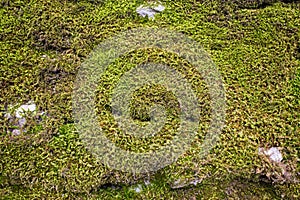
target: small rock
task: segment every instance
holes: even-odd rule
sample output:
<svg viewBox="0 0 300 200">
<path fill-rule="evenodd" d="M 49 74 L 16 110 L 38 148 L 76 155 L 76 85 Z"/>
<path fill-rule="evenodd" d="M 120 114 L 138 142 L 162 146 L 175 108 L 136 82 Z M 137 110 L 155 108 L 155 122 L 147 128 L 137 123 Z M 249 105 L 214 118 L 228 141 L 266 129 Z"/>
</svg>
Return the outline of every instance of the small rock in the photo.
<svg viewBox="0 0 300 200">
<path fill-rule="evenodd" d="M 25 118 L 21 118 L 18 120 L 18 124 L 21 129 L 26 123 L 27 122 Z"/>
<path fill-rule="evenodd" d="M 14 129 L 12 132 L 12 134 L 16 136 L 21 134 L 21 131 L 18 129 Z"/>
<path fill-rule="evenodd" d="M 139 183 L 137 186 L 137 187 L 134 188 L 135 192 L 140 193 L 142 191 L 142 187 Z"/>
<path fill-rule="evenodd" d="M 195 178 L 193 179 L 179 179 L 174 182 L 171 186 L 172 189 L 177 189 L 186 187 L 190 185 L 192 185 L 196 186 L 197 184 L 202 182 L 203 178 Z"/>
<path fill-rule="evenodd" d="M 43 111 L 41 112 L 37 112 L 37 107 L 35 103 L 31 101 L 27 102 L 29 103 L 20 106 L 16 109 L 17 106 L 15 106 L 9 105 L 4 114 L 4 117 L 7 119 L 11 126 L 18 127 L 18 129 L 15 129 L 11 131 L 8 131 L 14 135 L 19 135 L 23 132 L 24 134 L 27 130 L 24 127 L 27 122 L 26 115 L 25 117 L 26 112 L 34 112 L 34 117 L 36 121 L 36 122 L 40 123 L 43 119 L 44 115 L 46 118 L 47 114 L 47 113 Z"/>
<path fill-rule="evenodd" d="M 139 6 L 136 10 L 136 12 L 142 16 L 143 17 L 149 16 L 147 17 L 150 19 L 154 19 L 154 15 L 158 13 L 158 12 L 162 12 L 165 8 L 164 6 L 160 4 L 156 6 L 155 4 L 152 6 L 142 6 L 144 5 Z"/>
<path fill-rule="evenodd" d="M 190 182 L 190 184 L 193 184 L 195 186 L 199 183 L 203 182 L 202 181 L 202 179 L 196 179 Z"/>
<path fill-rule="evenodd" d="M 15 114 L 17 118 L 22 118 L 24 114 L 24 113 L 29 111 L 32 112 L 36 110 L 36 104 L 34 104 L 34 103 L 30 101 L 29 103 L 28 101 L 28 104 L 21 105 L 16 111 Z"/>
<path fill-rule="evenodd" d="M 162 5 L 158 5 L 158 6 L 151 8 L 154 10 L 158 12 L 161 12 L 166 8 Z"/>
<path fill-rule="evenodd" d="M 278 163 L 282 161 L 283 158 L 281 153 L 280 152 L 277 147 L 273 147 L 267 150 L 264 148 L 259 148 L 259 153 L 264 154 L 268 156 L 269 156 L 270 160 Z"/>
</svg>

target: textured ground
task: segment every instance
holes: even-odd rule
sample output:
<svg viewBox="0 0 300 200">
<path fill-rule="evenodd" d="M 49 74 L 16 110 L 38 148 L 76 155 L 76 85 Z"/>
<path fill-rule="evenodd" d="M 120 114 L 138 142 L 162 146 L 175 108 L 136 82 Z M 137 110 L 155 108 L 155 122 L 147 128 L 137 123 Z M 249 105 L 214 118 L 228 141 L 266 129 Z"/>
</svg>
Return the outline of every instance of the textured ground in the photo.
<svg viewBox="0 0 300 200">
<path fill-rule="evenodd" d="M 152 20 L 139 16 L 135 11 L 144 1 L 112 1 L 108 0 L 82 1 L 50 1 L 46 0 L 34 1 L 9 1 L 1 0 L 0 5 L 0 100 L 1 104 L 0 139 L 0 197 L 6 199 L 74 198 L 125 199 L 237 199 L 296 199 L 300 198 L 299 172 L 300 90 L 300 5 L 295 1 L 251 0 L 241 1 L 196 1 L 192 0 L 176 1 L 161 1 L 166 9 Z M 215 148 L 211 150 L 206 158 L 202 159 L 198 156 L 208 116 L 202 116 L 203 124 L 192 147 L 174 163 L 153 174 L 134 175 L 111 170 L 96 160 L 83 146 L 74 127 L 74 120 L 72 116 L 72 96 L 73 84 L 80 65 L 94 48 L 107 38 L 120 32 L 137 27 L 163 27 L 180 32 L 199 42 L 211 56 L 223 78 L 226 95 L 226 125 Z M 180 64 L 190 69 L 188 64 L 178 57 L 156 49 L 144 49 L 130 52 L 111 64 L 110 73 L 122 73 L 121 67 L 146 61 L 167 63 L 175 67 Z M 28 117 L 26 127 L 27 132 L 17 135 L 11 134 L 16 123 L 4 117 L 10 105 L 17 107 L 31 100 L 35 102 L 39 111 L 46 111 L 46 115 L 38 120 L 34 116 Z M 124 148 L 137 151 L 151 149 L 148 144 L 144 144 L 121 135 L 121 140 L 114 136 L 116 129 L 107 129 L 107 136 Z M 274 163 L 266 156 L 258 155 L 258 147 L 279 147 L 284 159 L 279 163 Z M 159 92 L 162 88 L 143 89 L 134 97 L 137 102 L 147 99 L 147 91 Z M 107 99 L 107 92 L 102 84 L 99 88 L 99 98 Z M 205 94 L 201 95 L 201 80 L 195 80 L 194 85 L 199 85 L 198 98 L 205 98 Z M 136 112 L 136 119 L 142 120 L 146 117 L 142 108 L 141 113 Z M 173 121 L 166 130 L 165 134 L 172 134 Z M 154 142 L 162 142 L 167 139 L 163 137 L 155 137 Z M 99 100 L 98 109 L 104 109 L 106 104 Z M 108 83 L 118 81 L 114 75 L 112 79 L 103 80 Z M 100 118 L 106 126 L 111 118 Z"/>
</svg>

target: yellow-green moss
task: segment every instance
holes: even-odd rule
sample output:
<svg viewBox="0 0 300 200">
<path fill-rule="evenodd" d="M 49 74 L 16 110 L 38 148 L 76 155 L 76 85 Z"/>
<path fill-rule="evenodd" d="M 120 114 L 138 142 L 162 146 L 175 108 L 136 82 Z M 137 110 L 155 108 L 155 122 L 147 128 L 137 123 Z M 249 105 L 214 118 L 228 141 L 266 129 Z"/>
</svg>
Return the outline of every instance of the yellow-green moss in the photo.
<svg viewBox="0 0 300 200">
<path fill-rule="evenodd" d="M 161 1 L 166 7 L 165 11 L 155 16 L 155 21 L 140 17 L 134 10 L 144 1 L 73 1 L 28 0 L 24 1 L 2 1 L 0 8 L 0 58 L 1 111 L 5 111 L 9 104 L 25 103 L 29 100 L 33 100 L 37 103 L 39 110 L 46 110 L 48 115 L 40 126 L 31 120 L 30 131 L 20 136 L 13 136 L 8 131 L 10 125 L 1 112 L 0 131 L 0 196 L 6 199 L 62 198 L 121 199 L 157 199 L 161 198 L 170 199 L 217 199 L 242 197 L 252 199 L 262 199 L 299 198 L 299 184 L 294 180 L 299 179 L 299 134 L 300 120 L 299 111 L 300 83 L 299 48 L 300 8 L 299 3 L 287 3 L 271 1 L 261 7 L 263 1 L 249 1 L 249 6 L 245 7 L 224 1 Z M 225 86 L 227 99 L 226 124 L 217 145 L 203 161 L 197 154 L 204 135 L 199 134 L 191 149 L 171 165 L 155 173 L 149 175 L 152 185 L 144 186 L 141 193 L 134 192 L 132 188 L 138 183 L 142 184 L 146 175 L 133 175 L 111 170 L 95 159 L 83 146 L 73 125 L 71 97 L 73 83 L 80 64 L 101 41 L 122 31 L 142 26 L 165 27 L 185 34 L 200 43 L 211 56 L 222 76 Z M 163 59 L 160 51 L 148 49 L 132 52 L 112 64 L 112 69 L 119 69 L 131 62 L 150 58 L 154 61 L 172 62 L 175 67 L 179 59 L 167 53 Z M 277 146 L 282 147 L 283 161 L 290 169 L 291 178 L 285 180 L 277 166 L 257 154 L 260 146 L 266 147 Z M 185 186 L 180 189 L 172 189 L 172 185 L 179 180 Z M 202 181 L 195 186 L 187 183 L 197 179 Z M 106 183 L 117 185 L 116 189 L 104 187 Z"/>
</svg>

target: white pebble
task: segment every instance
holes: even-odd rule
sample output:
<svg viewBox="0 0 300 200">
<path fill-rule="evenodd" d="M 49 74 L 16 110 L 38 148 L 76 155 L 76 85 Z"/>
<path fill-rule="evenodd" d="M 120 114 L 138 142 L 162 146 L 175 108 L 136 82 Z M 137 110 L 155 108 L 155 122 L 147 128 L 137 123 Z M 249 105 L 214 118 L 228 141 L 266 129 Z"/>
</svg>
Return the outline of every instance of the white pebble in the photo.
<svg viewBox="0 0 300 200">
<path fill-rule="evenodd" d="M 142 6 L 144 5 L 139 6 L 136 10 L 136 12 L 142 16 L 143 17 L 149 16 L 147 17 L 150 19 L 154 19 L 154 15 L 158 13 L 158 12 L 162 12 L 165 8 L 164 6 L 159 4 L 158 6 Z"/>
<path fill-rule="evenodd" d="M 26 123 L 27 122 L 25 118 L 19 118 L 18 122 L 19 126 L 19 127 L 23 127 Z"/>
<path fill-rule="evenodd" d="M 134 188 L 135 192 L 140 193 L 142 191 L 142 187 L 139 183 L 139 185 L 136 185 L 138 186 Z"/>
<path fill-rule="evenodd" d="M 153 7 L 153 10 L 160 12 L 162 12 L 165 8 L 165 7 L 161 5 L 157 5 L 159 6 Z"/>
<path fill-rule="evenodd" d="M 12 132 L 12 134 L 16 136 L 21 134 L 21 131 L 18 129 L 14 129 Z"/>
<path fill-rule="evenodd" d="M 259 148 L 259 153 L 262 153 L 268 156 L 269 156 L 270 160 L 271 160 L 278 163 L 282 161 L 283 158 L 281 153 L 280 152 L 277 147 L 273 147 L 267 150 L 263 148 Z"/>
<path fill-rule="evenodd" d="M 15 114 L 17 118 L 22 118 L 24 114 L 24 113 L 29 111 L 32 112 L 36 110 L 36 104 L 35 104 L 31 102 L 28 102 L 32 104 L 26 104 L 22 105 L 16 110 Z"/>
</svg>

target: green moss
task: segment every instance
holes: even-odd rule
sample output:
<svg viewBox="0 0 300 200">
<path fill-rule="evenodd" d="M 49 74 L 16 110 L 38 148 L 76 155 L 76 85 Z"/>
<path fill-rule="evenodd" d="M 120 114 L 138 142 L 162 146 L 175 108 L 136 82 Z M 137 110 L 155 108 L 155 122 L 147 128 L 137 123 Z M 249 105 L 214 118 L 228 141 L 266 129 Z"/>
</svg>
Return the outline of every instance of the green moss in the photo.
<svg viewBox="0 0 300 200">
<path fill-rule="evenodd" d="M 299 178 L 299 115 L 300 83 L 299 50 L 299 36 L 300 13 L 299 4 L 273 1 L 247 1 L 246 7 L 241 7 L 238 2 L 229 3 L 225 1 L 163 1 L 166 10 L 155 16 L 155 21 L 140 17 L 134 10 L 144 1 L 30 1 L 3 1 L 0 10 L 0 60 L 1 110 L 5 111 L 8 105 L 25 103 L 33 99 L 41 110 L 47 111 L 47 116 L 40 125 L 32 121 L 28 133 L 15 137 L 8 131 L 11 126 L 2 114 L 0 124 L 0 195 L 6 199 L 35 198 L 77 198 L 128 199 L 187 198 L 216 199 L 241 197 L 257 199 L 299 198 L 299 184 L 294 180 Z M 111 170 L 95 159 L 81 142 L 73 124 L 71 95 L 75 78 L 80 65 L 93 49 L 105 39 L 122 31 L 144 26 L 157 27 L 166 27 L 184 34 L 199 42 L 210 55 L 222 75 L 226 91 L 227 105 L 226 125 L 215 148 L 202 160 L 199 155 L 209 120 L 206 114 L 210 105 L 203 105 L 204 114 L 199 125 L 199 132 L 191 148 L 174 163 L 155 173 L 149 174 L 151 185 L 146 186 L 142 183 L 146 175 L 133 175 Z M 129 68 L 144 61 L 163 62 L 175 68 L 181 64 L 185 65 L 183 72 L 191 81 L 200 99 L 206 102 L 206 89 L 200 77 L 190 70 L 190 65 L 174 55 L 155 49 L 144 49 L 130 52 L 114 62 L 109 68 L 102 81 L 110 86 L 118 81 L 121 74 Z M 167 129 L 161 132 L 161 136 L 146 144 L 123 135 L 116 136 L 113 129 L 107 129 L 107 135 L 122 147 L 137 151 L 149 148 L 151 143 L 162 143 L 173 134 L 176 121 L 176 112 L 170 106 L 170 114 L 174 114 Z M 277 165 L 258 155 L 257 151 L 260 146 L 267 147 L 276 146 L 283 147 L 282 153 L 291 177 L 284 176 Z M 133 98 L 132 112 L 138 123 L 146 123 L 148 116 L 145 98 L 151 106 L 151 100 L 159 100 L 140 89 Z M 107 87 L 99 85 L 99 108 L 106 109 L 104 100 L 108 102 L 110 91 Z M 166 98 L 161 101 L 177 101 L 158 86 L 147 91 L 166 94 Z M 133 189 L 138 184 L 142 184 L 142 192 L 136 193 Z M 171 189 L 176 181 L 183 187 L 179 189 Z M 202 180 L 196 187 L 189 183 L 194 180 Z M 116 189 L 104 185 L 114 184 Z"/>
</svg>

